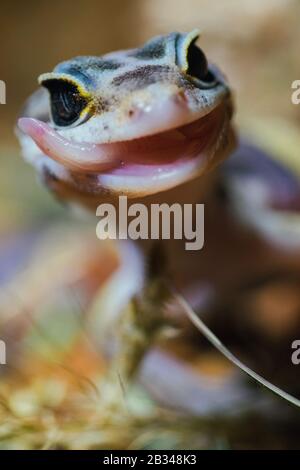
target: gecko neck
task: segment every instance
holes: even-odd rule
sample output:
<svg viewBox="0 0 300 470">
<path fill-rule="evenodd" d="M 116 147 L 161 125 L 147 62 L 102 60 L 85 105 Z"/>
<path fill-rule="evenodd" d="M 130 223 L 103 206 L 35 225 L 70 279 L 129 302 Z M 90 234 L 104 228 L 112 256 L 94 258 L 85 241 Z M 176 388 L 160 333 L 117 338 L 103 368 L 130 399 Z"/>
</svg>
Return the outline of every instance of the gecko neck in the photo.
<svg viewBox="0 0 300 470">
<path fill-rule="evenodd" d="M 180 205 L 182 214 L 186 211 L 184 205 L 188 204 L 192 206 L 193 216 L 194 218 L 196 204 L 202 204 L 206 205 L 207 202 L 212 200 L 215 192 L 216 182 L 218 178 L 217 172 L 212 172 L 203 177 L 198 177 L 193 180 L 171 189 L 154 195 L 134 199 L 134 203 L 137 202 L 146 205 L 150 214 L 151 210 L 151 205 L 156 204 L 158 205 L 167 204 L 169 208 L 174 204 Z M 171 235 L 171 239 L 165 239 L 155 240 L 151 239 L 143 240 L 137 240 L 138 245 L 140 246 L 146 258 L 151 257 L 159 244 L 160 247 L 159 251 L 163 251 L 167 258 L 176 258 L 178 262 L 178 266 L 182 265 L 181 258 L 185 258 L 187 253 L 186 248 L 186 244 L 187 240 L 183 237 L 182 239 L 175 239 L 172 235 L 174 232 L 174 220 L 172 217 L 170 231 Z M 190 254 L 195 252 L 190 251 Z"/>
</svg>

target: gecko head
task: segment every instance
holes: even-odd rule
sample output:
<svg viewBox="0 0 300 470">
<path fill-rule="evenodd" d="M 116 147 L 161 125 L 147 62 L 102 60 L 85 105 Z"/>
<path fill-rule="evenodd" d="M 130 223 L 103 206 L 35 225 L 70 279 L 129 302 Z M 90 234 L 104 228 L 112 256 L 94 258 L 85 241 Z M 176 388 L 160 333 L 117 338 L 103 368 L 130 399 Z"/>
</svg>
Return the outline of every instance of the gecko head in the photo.
<svg viewBox="0 0 300 470">
<path fill-rule="evenodd" d="M 209 65 L 203 52 L 196 44 L 199 34 L 198 29 L 186 34 L 177 33 L 156 37 L 139 48 L 107 54 L 101 57 L 78 57 L 60 64 L 52 72 L 43 74 L 38 78 L 42 88 L 30 98 L 19 121 L 20 137 L 25 156 L 41 172 L 52 176 L 53 180 L 83 194 L 125 194 L 131 197 L 152 194 L 169 189 L 205 173 L 228 154 L 232 147 L 233 135 L 230 126 L 232 111 L 230 91 L 224 78 L 216 67 Z"/>
</svg>

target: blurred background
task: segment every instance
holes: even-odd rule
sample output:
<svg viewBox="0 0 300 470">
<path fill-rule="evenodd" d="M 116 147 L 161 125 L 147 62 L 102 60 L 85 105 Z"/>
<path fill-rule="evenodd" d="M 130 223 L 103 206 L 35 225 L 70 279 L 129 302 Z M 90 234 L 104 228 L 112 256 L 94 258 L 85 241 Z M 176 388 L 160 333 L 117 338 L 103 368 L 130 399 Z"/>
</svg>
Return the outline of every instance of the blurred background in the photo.
<svg viewBox="0 0 300 470">
<path fill-rule="evenodd" d="M 0 448 L 78 447 L 89 448 L 100 446 L 163 448 L 212 447 L 233 448 L 296 447 L 300 429 L 298 410 L 287 410 L 284 423 L 275 430 L 266 410 L 275 405 L 251 395 L 254 384 L 240 385 L 241 377 L 218 355 L 206 346 L 199 354 L 198 345 L 190 348 L 183 340 L 167 343 L 173 359 L 156 356 L 148 363 L 148 375 L 153 374 L 153 360 L 158 361 L 162 370 L 169 369 L 185 377 L 189 369 L 190 391 L 177 402 L 174 396 L 174 408 L 182 409 L 182 401 L 190 403 L 185 407 L 190 414 L 182 424 L 182 434 L 175 432 L 177 414 L 165 415 L 152 396 L 163 397 L 165 384 L 150 397 L 138 387 L 131 397 L 134 411 L 144 423 L 145 436 L 138 439 L 141 431 L 136 422 L 119 424 L 119 432 L 108 441 L 99 436 L 97 422 L 93 421 L 92 431 L 82 435 L 82 423 L 92 422 L 97 402 L 92 389 L 105 368 L 104 360 L 84 332 L 84 315 L 93 303 L 97 288 L 115 268 L 118 262 L 113 247 L 98 245 L 94 235 L 95 225 L 77 221 L 37 182 L 34 170 L 22 160 L 14 129 L 18 113 L 24 101 L 36 88 L 38 75 L 51 70 L 60 61 L 79 55 L 99 55 L 113 50 L 135 47 L 155 35 L 175 31 L 186 31 L 198 27 L 203 31 L 200 44 L 211 61 L 217 63 L 229 79 L 235 95 L 237 129 L 298 174 L 300 107 L 291 104 L 291 83 L 300 77 L 299 59 L 300 37 L 300 2 L 296 0 L 140 0 L 101 0 L 37 2 L 33 0 L 21 1 L 1 1 L 0 55 L 1 59 L 0 78 L 7 83 L 7 105 L 0 105 L 0 283 L 1 337 L 8 342 L 8 365 L 1 368 L 0 394 L 3 418 L 0 428 Z M 257 292 L 247 292 L 245 297 L 219 305 L 214 314 L 226 309 L 233 318 L 233 329 L 241 341 L 247 337 L 247 331 L 240 326 L 235 316 L 240 311 L 257 319 L 250 322 L 258 345 L 256 349 L 248 338 L 254 356 L 252 365 L 291 391 L 300 392 L 298 367 L 276 369 L 270 357 L 283 357 L 290 364 L 286 347 L 299 331 L 300 301 L 298 279 L 287 285 L 285 279 Z M 216 324 L 239 350 L 239 341 L 232 340 L 230 327 Z M 253 251 L 251 255 L 258 262 L 268 248 Z M 235 418 L 215 418 L 215 412 L 227 414 L 229 408 Z M 248 413 L 248 401 L 260 404 Z M 285 256 L 295 259 L 300 256 L 298 250 Z M 287 409 L 276 399 L 275 410 Z M 288 319 L 282 323 L 282 308 Z M 212 404 L 222 402 L 221 411 Z M 215 397 L 210 400 L 211 386 Z"/>
</svg>

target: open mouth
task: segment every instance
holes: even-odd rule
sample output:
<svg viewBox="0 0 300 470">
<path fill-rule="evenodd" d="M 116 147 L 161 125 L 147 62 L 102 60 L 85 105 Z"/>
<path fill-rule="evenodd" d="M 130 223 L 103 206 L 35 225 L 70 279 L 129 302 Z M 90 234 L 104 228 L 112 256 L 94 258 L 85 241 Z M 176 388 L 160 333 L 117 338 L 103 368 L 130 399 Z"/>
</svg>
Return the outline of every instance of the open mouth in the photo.
<svg viewBox="0 0 300 470">
<path fill-rule="evenodd" d="M 228 105 L 224 103 L 219 105 L 207 114 L 188 124 L 148 136 L 118 142 L 93 144 L 83 142 L 79 143 L 64 137 L 46 123 L 36 119 L 24 117 L 19 120 L 19 128 L 27 135 L 32 138 L 41 151 L 45 158 L 49 158 L 60 164 L 72 174 L 93 174 L 97 176 L 99 186 L 126 193 L 148 194 L 167 189 L 190 179 L 192 175 L 200 174 L 214 164 L 215 157 L 221 139 L 224 134 L 229 121 Z"/>
</svg>

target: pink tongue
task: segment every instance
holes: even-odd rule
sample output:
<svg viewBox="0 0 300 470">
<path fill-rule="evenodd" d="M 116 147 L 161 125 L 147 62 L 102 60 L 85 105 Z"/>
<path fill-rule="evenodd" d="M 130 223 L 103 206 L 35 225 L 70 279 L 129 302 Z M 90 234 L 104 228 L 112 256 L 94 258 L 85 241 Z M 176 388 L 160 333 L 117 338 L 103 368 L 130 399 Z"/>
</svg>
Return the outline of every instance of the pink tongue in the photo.
<svg viewBox="0 0 300 470">
<path fill-rule="evenodd" d="M 182 127 L 145 137 L 121 142 L 91 144 L 85 142 L 79 143 L 65 138 L 44 122 L 31 118 L 20 118 L 18 122 L 19 128 L 30 137 L 31 137 L 44 154 L 56 161 L 68 169 L 75 172 L 106 173 L 117 168 L 124 168 L 128 164 L 163 166 L 174 163 L 183 158 L 190 158 L 198 155 L 209 142 L 215 125 L 215 116 L 209 116 L 205 119 L 201 118 L 194 122 Z"/>
<path fill-rule="evenodd" d="M 73 171 L 82 172 L 106 172 L 130 162 L 153 165 L 170 163 L 181 157 L 187 148 L 187 140 L 183 133 L 173 130 L 151 136 L 133 140 L 120 142 L 99 144 L 79 143 L 66 139 L 59 134 L 47 124 L 38 120 L 31 118 L 20 118 L 18 124 L 20 129 L 32 138 L 43 153 Z"/>
<path fill-rule="evenodd" d="M 73 171 L 96 171 L 101 172 L 109 170 L 121 164 L 120 151 L 117 156 L 115 152 L 111 152 L 109 144 L 97 144 L 79 143 L 68 140 L 63 137 L 47 124 L 36 119 L 23 117 L 19 119 L 18 124 L 19 128 L 33 139 L 42 152 L 63 165 Z"/>
</svg>

